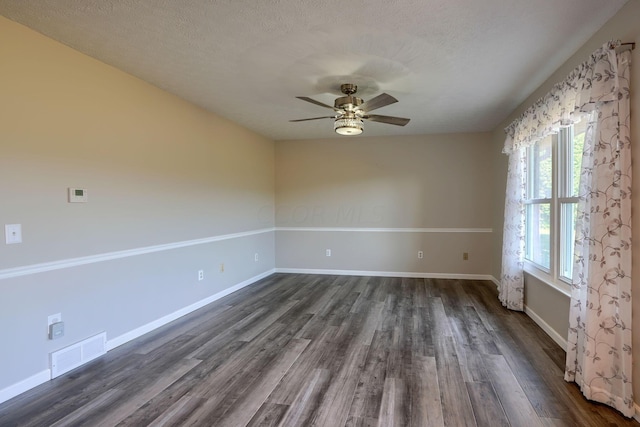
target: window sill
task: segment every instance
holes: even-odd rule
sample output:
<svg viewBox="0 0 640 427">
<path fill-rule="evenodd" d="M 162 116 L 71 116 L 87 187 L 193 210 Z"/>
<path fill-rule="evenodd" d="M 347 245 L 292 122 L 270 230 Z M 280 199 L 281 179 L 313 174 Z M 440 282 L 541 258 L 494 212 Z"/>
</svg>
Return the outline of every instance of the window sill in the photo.
<svg viewBox="0 0 640 427">
<path fill-rule="evenodd" d="M 565 282 L 560 280 L 556 280 L 548 273 L 538 268 L 533 264 L 525 261 L 524 266 L 524 271 L 528 274 L 532 276 L 540 281 L 545 284 L 553 288 L 567 297 L 571 297 L 571 292 L 570 285 Z"/>
</svg>

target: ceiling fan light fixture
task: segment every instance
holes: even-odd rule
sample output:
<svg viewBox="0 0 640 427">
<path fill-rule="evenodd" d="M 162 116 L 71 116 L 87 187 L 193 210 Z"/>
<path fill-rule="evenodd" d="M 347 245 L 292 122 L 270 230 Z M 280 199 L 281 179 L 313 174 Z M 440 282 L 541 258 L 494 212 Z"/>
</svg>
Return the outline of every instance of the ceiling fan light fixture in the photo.
<svg viewBox="0 0 640 427">
<path fill-rule="evenodd" d="M 358 135 L 363 132 L 363 121 L 358 118 L 337 118 L 334 123 L 334 131 L 340 135 L 349 136 Z"/>
<path fill-rule="evenodd" d="M 383 93 L 365 102 L 361 98 L 354 96 L 357 90 L 357 86 L 353 84 L 343 84 L 340 91 L 347 96 L 336 98 L 333 106 L 321 102 L 307 97 L 295 97 L 304 101 L 329 109 L 333 110 L 334 116 L 315 117 L 304 119 L 290 120 L 290 122 L 299 122 L 329 118 L 334 119 L 334 130 L 337 134 L 345 136 L 351 136 L 363 134 L 363 120 L 367 120 L 399 126 L 405 126 L 411 119 L 373 114 L 369 114 L 369 112 L 388 105 L 398 102 L 393 96 Z"/>
</svg>

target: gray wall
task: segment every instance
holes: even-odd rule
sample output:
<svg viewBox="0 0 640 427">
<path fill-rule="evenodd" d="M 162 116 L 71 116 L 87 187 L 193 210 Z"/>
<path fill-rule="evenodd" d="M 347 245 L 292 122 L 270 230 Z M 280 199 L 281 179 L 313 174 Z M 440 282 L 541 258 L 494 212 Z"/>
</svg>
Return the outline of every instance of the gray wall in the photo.
<svg viewBox="0 0 640 427">
<path fill-rule="evenodd" d="M 49 368 L 48 353 L 106 330 L 108 340 L 114 340 L 181 309 L 211 297 L 226 289 L 273 271 L 275 265 L 274 206 L 274 143 L 141 81 L 0 17 L 0 149 L 0 225 L 22 223 L 23 244 L 0 245 L 0 392 Z M 67 329 L 63 339 L 47 340 L 47 316 L 61 312 Z M 88 204 L 67 203 L 67 187 L 87 188 Z M 206 273 L 203 282 L 196 278 L 200 268 Z"/>
<path fill-rule="evenodd" d="M 427 275 L 488 275 L 491 270 L 490 260 L 492 208 L 491 134 L 487 133 L 394 137 L 364 137 L 320 140 L 280 141 L 276 142 L 276 181 L 277 269 L 345 270 L 377 272 L 416 273 Z M 325 257 L 325 249 L 332 249 L 332 257 Z M 424 250 L 424 259 L 418 259 L 416 253 Z M 469 253 L 469 260 L 463 260 L 463 252 Z"/>
</svg>

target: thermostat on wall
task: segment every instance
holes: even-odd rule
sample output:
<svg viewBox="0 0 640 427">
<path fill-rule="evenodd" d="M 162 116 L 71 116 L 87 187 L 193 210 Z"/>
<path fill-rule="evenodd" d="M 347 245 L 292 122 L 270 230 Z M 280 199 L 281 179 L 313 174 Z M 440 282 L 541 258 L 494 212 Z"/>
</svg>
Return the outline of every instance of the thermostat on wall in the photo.
<svg viewBox="0 0 640 427">
<path fill-rule="evenodd" d="M 87 191 L 86 189 L 74 188 L 70 188 L 68 189 L 69 199 L 69 203 L 86 203 L 88 200 L 88 196 Z"/>
</svg>

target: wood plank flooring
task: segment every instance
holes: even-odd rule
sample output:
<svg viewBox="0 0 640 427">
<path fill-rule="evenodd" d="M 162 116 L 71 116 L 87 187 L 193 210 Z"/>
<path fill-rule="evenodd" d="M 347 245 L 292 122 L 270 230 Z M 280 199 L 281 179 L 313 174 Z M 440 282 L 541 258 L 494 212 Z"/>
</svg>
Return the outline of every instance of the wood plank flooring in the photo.
<svg viewBox="0 0 640 427">
<path fill-rule="evenodd" d="M 585 401 L 577 387 L 563 381 L 564 352 L 525 315 L 502 308 L 493 283 L 481 281 L 275 274 L 112 351 L 101 358 L 0 405 L 0 426 L 349 426 L 640 426 L 606 406 Z"/>
</svg>

